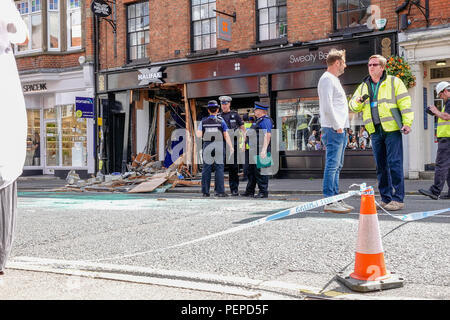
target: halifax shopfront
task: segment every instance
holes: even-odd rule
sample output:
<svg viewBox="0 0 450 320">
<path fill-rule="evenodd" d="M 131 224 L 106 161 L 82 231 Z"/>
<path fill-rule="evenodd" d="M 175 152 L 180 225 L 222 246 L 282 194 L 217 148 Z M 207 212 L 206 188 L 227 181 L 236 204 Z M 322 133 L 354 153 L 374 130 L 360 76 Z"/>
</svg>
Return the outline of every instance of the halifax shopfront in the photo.
<svg viewBox="0 0 450 320">
<path fill-rule="evenodd" d="M 346 93 L 351 96 L 357 86 L 368 73 L 367 68 L 367 60 L 372 54 L 396 55 L 397 32 L 377 32 L 367 36 L 355 36 L 350 39 L 345 39 L 314 42 L 275 48 L 261 48 L 243 52 L 222 54 L 162 64 L 152 64 L 149 68 L 161 68 L 164 72 L 162 82 L 180 86 L 180 105 L 186 104 L 185 111 L 194 120 L 199 121 L 204 113 L 204 106 L 208 100 L 215 99 L 222 95 L 228 95 L 233 98 L 231 108 L 237 110 L 240 114 L 252 116 L 254 101 L 262 100 L 270 105 L 270 115 L 278 131 L 279 167 L 277 178 L 322 178 L 325 164 L 325 153 L 321 140 L 317 84 L 326 67 L 326 57 L 331 48 L 346 49 L 347 68 L 340 79 Z M 375 177 L 375 168 L 370 138 L 364 128 L 361 114 L 350 113 L 349 140 L 342 172 L 342 177 Z M 128 74 L 137 79 L 137 70 Z M 132 89 L 128 80 L 126 89 Z M 123 79 L 129 76 L 122 74 Z M 164 125 L 164 121 L 157 124 Z M 136 86 L 141 91 L 142 87 Z"/>
</svg>

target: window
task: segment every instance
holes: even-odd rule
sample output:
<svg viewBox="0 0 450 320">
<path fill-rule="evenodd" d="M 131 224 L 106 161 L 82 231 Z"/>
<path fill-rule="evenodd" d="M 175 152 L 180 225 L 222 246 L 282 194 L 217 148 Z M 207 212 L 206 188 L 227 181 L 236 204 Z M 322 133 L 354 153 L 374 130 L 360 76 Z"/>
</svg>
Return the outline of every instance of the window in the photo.
<svg viewBox="0 0 450 320">
<path fill-rule="evenodd" d="M 193 51 L 207 50 L 206 49 L 216 48 L 216 12 L 214 11 L 216 8 L 216 0 L 192 0 L 192 9 L 191 13 L 192 21 L 192 29 Z"/>
<path fill-rule="evenodd" d="M 144 2 L 129 5 L 127 8 L 127 21 L 128 55 L 128 60 L 132 61 L 133 60 L 140 59 L 148 57 L 147 52 L 147 46 L 150 42 L 149 27 L 149 5 L 148 1 Z"/>
<path fill-rule="evenodd" d="M 277 99 L 277 128 L 281 128 L 280 143 L 280 151 L 313 151 L 324 150 L 324 146 L 322 142 L 320 120 L 319 103 L 318 98 L 295 98 L 291 99 Z M 371 141 L 369 136 L 363 125 L 362 114 L 350 112 L 349 117 L 350 126 L 348 133 L 347 149 L 359 151 L 371 148 Z"/>
<path fill-rule="evenodd" d="M 67 34 L 68 46 L 67 44 L 68 49 L 77 49 L 81 48 L 81 0 L 67 0 Z"/>
<path fill-rule="evenodd" d="M 368 16 L 367 9 L 370 5 L 370 0 L 334 0 L 335 18 L 335 29 L 342 29 L 362 26 L 366 24 Z"/>
<path fill-rule="evenodd" d="M 59 4 L 59 0 L 48 0 L 48 50 L 51 51 L 60 49 L 60 23 Z"/>
<path fill-rule="evenodd" d="M 283 38 L 287 36 L 287 13 L 286 0 L 257 0 L 258 25 L 258 29 L 259 41 L 271 40 L 276 39 Z"/>
<path fill-rule="evenodd" d="M 36 51 L 42 49 L 42 27 L 41 22 L 42 18 L 41 13 L 41 0 L 24 0 L 20 1 L 16 1 L 17 8 L 20 13 L 23 20 L 28 27 L 29 35 L 29 39 L 23 44 L 19 45 L 15 45 L 16 52 L 21 52 Z"/>
</svg>

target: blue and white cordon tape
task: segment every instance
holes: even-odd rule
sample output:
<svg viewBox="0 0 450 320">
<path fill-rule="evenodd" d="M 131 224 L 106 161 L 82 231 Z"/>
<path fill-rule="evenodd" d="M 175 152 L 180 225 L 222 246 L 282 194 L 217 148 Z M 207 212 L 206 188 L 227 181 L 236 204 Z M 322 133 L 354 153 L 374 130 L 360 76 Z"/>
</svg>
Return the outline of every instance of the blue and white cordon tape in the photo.
<svg viewBox="0 0 450 320">
<path fill-rule="evenodd" d="M 351 190 L 346 193 L 333 196 L 310 202 L 304 203 L 298 206 L 288 209 L 283 210 L 274 214 L 268 216 L 248 223 L 216 233 L 168 247 L 142 252 L 108 258 L 91 260 L 94 261 L 101 261 L 119 259 L 132 257 L 151 253 L 183 246 L 203 241 L 256 226 L 272 221 L 320 207 L 335 202 L 348 198 L 352 196 L 365 194 L 374 195 L 374 191 L 373 187 L 367 187 L 365 182 L 361 184 L 354 184 L 349 187 L 359 186 L 361 190 Z M 405 221 L 413 221 L 422 219 L 433 216 L 440 213 L 450 211 L 450 208 L 432 211 L 422 212 L 417 212 L 401 216 L 397 216 L 393 215 L 384 209 L 382 207 L 382 210 L 392 217 Z"/>
</svg>

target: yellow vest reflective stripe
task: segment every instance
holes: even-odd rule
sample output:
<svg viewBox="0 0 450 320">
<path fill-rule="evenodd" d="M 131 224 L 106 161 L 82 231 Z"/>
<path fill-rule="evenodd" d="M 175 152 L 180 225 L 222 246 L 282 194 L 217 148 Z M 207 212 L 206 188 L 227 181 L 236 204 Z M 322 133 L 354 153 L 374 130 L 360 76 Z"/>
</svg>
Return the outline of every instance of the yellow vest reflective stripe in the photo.
<svg viewBox="0 0 450 320">
<path fill-rule="evenodd" d="M 244 138 L 242 135 L 240 137 L 239 146 L 242 150 L 242 147 L 244 142 Z M 246 122 L 244 124 L 245 129 L 248 130 L 252 125 L 252 123 Z M 246 149 L 249 149 L 249 146 L 247 142 L 246 145 Z"/>
<path fill-rule="evenodd" d="M 403 82 L 398 78 L 388 75 L 380 85 L 378 92 L 378 111 L 382 128 L 387 132 L 395 131 L 400 129 L 392 114 L 391 109 L 398 108 L 402 117 L 402 124 L 407 125 L 411 127 L 414 118 L 414 114 L 411 105 L 411 98 Z M 375 127 L 373 123 L 370 106 L 370 100 L 368 99 L 363 103 L 359 103 L 355 100 L 359 97 L 369 93 L 369 89 L 367 83 L 365 82 L 358 86 L 349 102 L 349 107 L 352 112 L 363 112 L 363 123 L 369 134 L 375 132 Z"/>
<path fill-rule="evenodd" d="M 440 118 L 438 118 L 437 129 L 437 137 L 450 137 L 450 120 L 444 120 Z M 445 103 L 441 111 L 441 112 L 445 112 Z"/>
</svg>

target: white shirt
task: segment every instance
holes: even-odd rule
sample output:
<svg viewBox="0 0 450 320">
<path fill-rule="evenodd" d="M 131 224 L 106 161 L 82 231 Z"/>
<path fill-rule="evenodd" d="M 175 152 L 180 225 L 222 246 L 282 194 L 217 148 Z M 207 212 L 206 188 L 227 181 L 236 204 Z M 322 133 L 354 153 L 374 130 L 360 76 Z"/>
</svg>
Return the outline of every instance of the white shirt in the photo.
<svg viewBox="0 0 450 320">
<path fill-rule="evenodd" d="M 321 77 L 318 84 L 319 106 L 321 127 L 329 127 L 335 130 L 341 129 L 349 127 L 348 107 L 348 103 L 345 92 L 338 78 L 327 70 Z"/>
<path fill-rule="evenodd" d="M 11 0 L 0 0 L 0 50 L 0 67 L 1 72 L 0 81 L 0 185 L 0 189 L 5 187 L 15 181 L 22 172 L 26 154 L 27 120 L 24 98 L 16 64 L 15 58 L 11 50 L 4 50 L 9 47 L 11 43 L 21 43 L 25 41 L 27 36 L 27 29 L 14 4 Z M 16 33 L 9 33 L 6 26 L 11 23 L 15 25 Z"/>
</svg>

